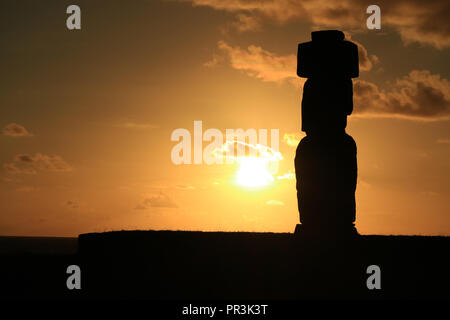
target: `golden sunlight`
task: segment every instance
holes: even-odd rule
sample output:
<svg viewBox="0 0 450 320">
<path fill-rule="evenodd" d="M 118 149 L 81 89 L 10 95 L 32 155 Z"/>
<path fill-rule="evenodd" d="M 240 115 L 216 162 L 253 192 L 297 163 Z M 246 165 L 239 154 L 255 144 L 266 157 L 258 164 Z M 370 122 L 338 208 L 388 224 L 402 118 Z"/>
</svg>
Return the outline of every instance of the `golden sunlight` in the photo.
<svg viewBox="0 0 450 320">
<path fill-rule="evenodd" d="M 267 185 L 274 181 L 274 176 L 278 170 L 278 162 L 283 159 L 283 158 L 276 145 L 276 149 L 260 144 L 251 144 L 241 141 L 231 140 L 227 140 L 222 146 L 213 150 L 212 155 L 221 161 L 225 159 L 231 163 L 238 163 L 239 167 L 236 178 L 236 183 L 243 186 L 250 187 L 259 187 Z M 247 150 L 251 155 L 245 155 Z"/>
<path fill-rule="evenodd" d="M 238 159 L 239 163 L 239 170 L 237 174 L 237 183 L 244 186 L 251 187 L 257 187 L 264 186 L 274 181 L 274 179 L 269 169 L 267 160 L 262 158 L 256 157 L 242 157 Z"/>
</svg>

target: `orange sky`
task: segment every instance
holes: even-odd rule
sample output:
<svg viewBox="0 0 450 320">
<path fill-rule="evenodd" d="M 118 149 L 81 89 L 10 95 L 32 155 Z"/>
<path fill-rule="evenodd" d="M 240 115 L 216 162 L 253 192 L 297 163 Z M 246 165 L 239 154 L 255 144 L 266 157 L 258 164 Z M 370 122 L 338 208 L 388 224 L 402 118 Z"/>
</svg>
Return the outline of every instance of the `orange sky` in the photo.
<svg viewBox="0 0 450 320">
<path fill-rule="evenodd" d="M 371 3 L 363 1 L 221 1 L 217 0 L 171 1 L 76 1 L 82 12 L 82 30 L 67 31 L 65 9 L 72 2 L 8 0 L 0 4 L 0 212 L 0 235 L 30 235 L 73 236 L 87 232 L 127 229 L 214 230 L 292 232 L 298 219 L 293 162 L 295 146 L 291 141 L 301 137 L 300 124 L 301 80 L 295 76 L 297 43 L 310 40 L 311 30 L 338 28 L 359 45 L 361 76 L 354 81 L 355 108 L 346 128 L 358 145 L 357 228 L 361 234 L 450 234 L 450 109 L 449 20 L 450 4 L 446 1 L 381 1 L 382 30 L 367 30 L 365 8 Z M 239 164 L 211 165 L 175 165 L 171 160 L 171 152 L 176 143 L 169 138 L 176 128 L 185 128 L 193 132 L 194 120 L 202 120 L 204 131 L 215 127 L 225 133 L 226 129 L 279 129 L 279 150 L 283 158 L 272 183 L 261 187 L 246 187 L 235 183 Z"/>
</svg>

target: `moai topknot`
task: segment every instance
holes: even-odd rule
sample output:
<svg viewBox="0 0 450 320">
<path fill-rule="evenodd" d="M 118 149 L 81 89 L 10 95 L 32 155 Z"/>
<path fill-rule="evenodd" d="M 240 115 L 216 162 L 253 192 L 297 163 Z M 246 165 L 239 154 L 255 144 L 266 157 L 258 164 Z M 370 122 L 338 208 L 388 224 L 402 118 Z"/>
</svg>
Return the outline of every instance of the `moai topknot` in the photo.
<svg viewBox="0 0 450 320">
<path fill-rule="evenodd" d="M 298 204 L 301 225 L 297 225 L 296 232 L 303 234 L 322 236 L 331 235 L 352 235 L 357 234 L 354 224 L 356 211 L 355 196 L 357 173 L 356 144 L 351 136 L 346 133 L 347 118 L 353 111 L 353 88 L 351 79 L 358 76 L 359 72 L 357 47 L 354 43 L 344 40 L 344 35 L 341 31 L 333 30 L 312 32 L 312 41 L 299 44 L 297 72 L 298 76 L 308 78 L 304 85 L 302 104 L 302 129 L 306 134 L 297 147 L 295 162 Z"/>
</svg>

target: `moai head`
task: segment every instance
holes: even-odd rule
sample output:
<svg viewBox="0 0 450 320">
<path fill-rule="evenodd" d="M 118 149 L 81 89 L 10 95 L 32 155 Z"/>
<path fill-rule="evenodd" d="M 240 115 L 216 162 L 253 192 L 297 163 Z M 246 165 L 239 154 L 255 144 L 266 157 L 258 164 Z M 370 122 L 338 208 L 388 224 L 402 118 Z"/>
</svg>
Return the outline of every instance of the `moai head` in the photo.
<svg viewBox="0 0 450 320">
<path fill-rule="evenodd" d="M 354 43 L 344 40 L 344 35 L 341 31 L 333 30 L 312 32 L 312 41 L 299 44 L 298 49 L 298 56 L 297 75 L 308 79 L 303 87 L 302 112 L 302 130 L 308 133 L 325 133 L 345 130 L 347 123 L 347 116 L 351 114 L 353 109 L 353 91 L 352 78 L 357 77 L 359 73 L 358 50 Z"/>
<path fill-rule="evenodd" d="M 352 42 L 344 40 L 344 36 L 343 32 L 336 30 L 312 31 L 312 41 L 298 44 L 298 53 L 297 76 L 305 78 L 355 78 L 359 76 L 358 51 L 357 46 Z"/>
</svg>

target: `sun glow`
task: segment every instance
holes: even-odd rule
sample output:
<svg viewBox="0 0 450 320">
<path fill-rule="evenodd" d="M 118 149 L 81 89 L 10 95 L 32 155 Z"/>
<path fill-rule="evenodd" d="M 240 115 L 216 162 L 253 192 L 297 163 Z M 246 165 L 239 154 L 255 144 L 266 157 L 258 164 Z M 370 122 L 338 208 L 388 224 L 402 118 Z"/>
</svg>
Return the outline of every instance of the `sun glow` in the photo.
<svg viewBox="0 0 450 320">
<path fill-rule="evenodd" d="M 213 152 L 214 156 L 220 159 L 226 159 L 230 163 L 236 162 L 239 166 L 236 178 L 236 183 L 243 186 L 250 187 L 259 187 L 268 185 L 274 181 L 274 174 L 276 174 L 278 170 L 278 162 L 283 159 L 281 153 L 274 149 L 260 144 L 253 145 L 240 141 L 226 141 L 220 148 L 216 148 Z M 246 155 L 245 148 L 249 151 L 250 155 Z"/>
<path fill-rule="evenodd" d="M 237 183 L 244 186 L 251 187 L 258 187 L 267 185 L 274 181 L 274 179 L 269 169 L 268 162 L 266 159 L 255 157 L 243 157 L 238 159 L 239 165 L 239 169 L 237 173 Z"/>
</svg>

